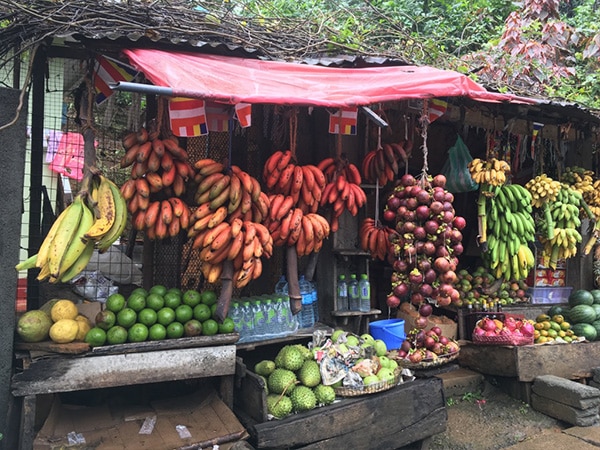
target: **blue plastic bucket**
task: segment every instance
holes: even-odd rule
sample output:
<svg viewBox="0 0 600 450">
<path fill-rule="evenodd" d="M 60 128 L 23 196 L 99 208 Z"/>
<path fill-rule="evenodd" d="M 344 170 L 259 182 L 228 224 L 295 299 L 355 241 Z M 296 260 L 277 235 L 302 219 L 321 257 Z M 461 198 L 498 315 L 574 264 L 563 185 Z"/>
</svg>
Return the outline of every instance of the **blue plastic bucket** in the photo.
<svg viewBox="0 0 600 450">
<path fill-rule="evenodd" d="M 400 319 L 390 319 L 386 320 L 382 320 L 371 322 L 369 326 L 370 333 L 374 339 L 382 339 L 386 344 L 388 350 L 398 349 L 406 338 L 404 328 L 404 320 Z"/>
</svg>

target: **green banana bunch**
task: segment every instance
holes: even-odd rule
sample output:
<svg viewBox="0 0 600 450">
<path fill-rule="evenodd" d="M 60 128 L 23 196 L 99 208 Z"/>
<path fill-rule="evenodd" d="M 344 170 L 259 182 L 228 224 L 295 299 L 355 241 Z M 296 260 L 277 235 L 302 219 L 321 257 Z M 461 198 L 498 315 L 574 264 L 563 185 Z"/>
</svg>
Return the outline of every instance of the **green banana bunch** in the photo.
<svg viewBox="0 0 600 450">
<path fill-rule="evenodd" d="M 50 283 L 67 282 L 84 270 L 91 258 L 96 247 L 99 252 L 104 252 L 120 237 L 127 223 L 127 210 L 125 201 L 118 187 L 109 179 L 101 175 L 95 175 L 91 182 L 92 188 L 90 194 L 93 205 L 89 206 L 86 201 L 87 193 L 78 194 L 70 205 L 57 218 L 41 245 L 37 254 L 20 263 L 15 266 L 16 270 L 25 270 L 35 268 L 41 269 L 36 279 L 42 281 L 48 279 Z"/>
<path fill-rule="evenodd" d="M 487 250 L 484 254 L 484 260 L 489 269 L 498 279 L 503 278 L 507 280 L 521 280 L 526 278 L 535 264 L 535 259 L 532 251 L 527 243 L 535 241 L 535 228 L 532 213 L 532 197 L 529 191 L 522 186 L 515 184 L 498 186 L 490 192 L 494 194 L 488 198 L 487 215 Z"/>
</svg>

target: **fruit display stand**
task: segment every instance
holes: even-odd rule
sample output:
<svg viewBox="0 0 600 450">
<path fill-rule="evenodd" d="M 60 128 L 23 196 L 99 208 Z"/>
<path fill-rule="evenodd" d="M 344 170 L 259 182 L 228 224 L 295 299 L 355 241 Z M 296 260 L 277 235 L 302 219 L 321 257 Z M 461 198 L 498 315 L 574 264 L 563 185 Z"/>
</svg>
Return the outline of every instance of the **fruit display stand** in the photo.
<svg viewBox="0 0 600 450">
<path fill-rule="evenodd" d="M 268 420 L 267 413 L 265 387 L 263 379 L 247 369 L 242 361 L 238 360 L 235 397 L 236 405 L 235 411 L 250 435 L 250 441 L 257 449 L 279 449 L 283 448 L 306 449 L 326 448 L 331 449 L 358 448 L 381 449 L 397 448 L 417 442 L 426 442 L 428 438 L 445 430 L 447 421 L 447 413 L 444 402 L 442 380 L 435 377 L 418 379 L 404 383 L 385 391 L 356 397 L 347 397 L 333 403 L 307 412 L 295 414 L 280 420 Z"/>
<path fill-rule="evenodd" d="M 98 389 L 149 383 L 157 383 L 213 377 L 220 377 L 220 395 L 225 405 L 231 409 L 233 402 L 233 385 L 236 351 L 235 342 L 238 338 L 237 333 L 227 335 L 177 339 L 160 342 L 134 343 L 94 348 L 94 350 L 68 355 L 58 353 L 50 354 L 45 352 L 17 350 L 17 356 L 22 368 L 12 377 L 11 391 L 14 396 L 23 398 L 21 420 L 20 449 L 31 449 L 33 444 L 37 397 L 39 395 Z M 64 344 L 64 352 L 68 352 L 69 344 Z"/>
<path fill-rule="evenodd" d="M 479 345 L 466 341 L 462 341 L 459 360 L 460 365 L 490 376 L 496 377 L 499 384 L 503 384 L 511 395 L 529 403 L 531 394 L 531 386 L 536 377 L 542 375 L 553 375 L 569 379 L 583 379 L 592 377 L 592 369 L 598 366 L 600 358 L 600 342 L 583 342 L 568 344 L 542 344 L 518 346 L 501 346 Z"/>
</svg>

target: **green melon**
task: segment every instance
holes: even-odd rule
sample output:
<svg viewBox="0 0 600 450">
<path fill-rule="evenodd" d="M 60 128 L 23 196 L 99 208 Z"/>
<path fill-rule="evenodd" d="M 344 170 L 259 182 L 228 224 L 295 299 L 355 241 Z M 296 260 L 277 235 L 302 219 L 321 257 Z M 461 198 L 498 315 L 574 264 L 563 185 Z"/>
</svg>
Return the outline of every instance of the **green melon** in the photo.
<svg viewBox="0 0 600 450">
<path fill-rule="evenodd" d="M 593 325 L 586 323 L 578 323 L 573 325 L 572 324 L 572 329 L 576 336 L 586 337 L 584 338 L 589 341 L 594 341 L 598 337 L 598 333 L 596 329 Z"/>
<path fill-rule="evenodd" d="M 547 313 L 548 316 L 552 317 L 555 315 L 561 315 L 566 316 L 567 313 L 568 315 L 569 308 L 565 305 L 554 305 L 549 308 L 549 309 Z"/>
<path fill-rule="evenodd" d="M 569 314 L 569 319 L 572 324 L 585 323 L 590 324 L 596 320 L 596 311 L 592 306 L 580 304 L 575 306 L 570 309 Z"/>
<path fill-rule="evenodd" d="M 594 296 L 588 290 L 580 289 L 571 293 L 568 298 L 569 307 L 573 307 L 579 305 L 586 305 L 591 306 L 594 302 Z"/>
<path fill-rule="evenodd" d="M 598 319 L 591 323 L 591 325 L 596 329 L 597 333 L 596 341 L 600 340 L 600 319 Z"/>
<path fill-rule="evenodd" d="M 594 289 L 590 291 L 594 299 L 594 304 L 600 304 L 600 289 Z"/>
<path fill-rule="evenodd" d="M 600 304 L 593 304 L 592 307 L 595 311 L 596 313 L 596 317 L 597 319 L 600 318 Z"/>
</svg>

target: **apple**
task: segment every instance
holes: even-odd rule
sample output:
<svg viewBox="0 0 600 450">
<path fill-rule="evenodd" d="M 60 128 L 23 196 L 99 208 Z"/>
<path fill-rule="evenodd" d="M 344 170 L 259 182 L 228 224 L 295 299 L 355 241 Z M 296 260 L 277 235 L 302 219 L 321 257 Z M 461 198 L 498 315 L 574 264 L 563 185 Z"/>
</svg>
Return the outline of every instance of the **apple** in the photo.
<svg viewBox="0 0 600 450">
<path fill-rule="evenodd" d="M 342 329 L 335 329 L 331 336 L 331 338 L 332 342 L 336 343 L 341 335 L 345 333 L 346 332 Z"/>
<path fill-rule="evenodd" d="M 395 377 L 393 370 L 392 370 L 388 368 L 382 368 L 377 372 L 377 377 L 382 381 L 393 382 Z"/>
<path fill-rule="evenodd" d="M 398 368 L 398 362 L 396 360 L 387 358 L 389 359 L 389 364 L 388 368 L 394 371 Z"/>
<path fill-rule="evenodd" d="M 377 383 L 381 381 L 377 375 L 370 375 L 362 379 L 365 386 L 367 386 L 371 384 Z"/>
<path fill-rule="evenodd" d="M 362 342 L 373 344 L 375 340 L 370 334 L 366 333 L 360 336 L 360 340 L 361 339 L 364 341 Z"/>
<path fill-rule="evenodd" d="M 359 340 L 356 336 L 352 335 L 348 335 L 346 339 L 346 345 L 350 347 L 358 347 L 360 344 Z"/>
<path fill-rule="evenodd" d="M 349 351 L 349 350 L 345 343 L 344 345 L 342 342 L 342 344 L 338 344 L 337 347 L 338 351 L 343 355 L 347 354 Z"/>
<path fill-rule="evenodd" d="M 390 365 L 392 360 L 386 356 L 384 355 L 380 356 L 379 357 L 379 361 L 382 368 L 390 368 Z"/>
<path fill-rule="evenodd" d="M 380 339 L 376 339 L 374 345 L 375 351 L 377 356 L 382 356 L 386 355 L 387 351 L 387 347 L 386 343 L 382 340 Z"/>
</svg>

